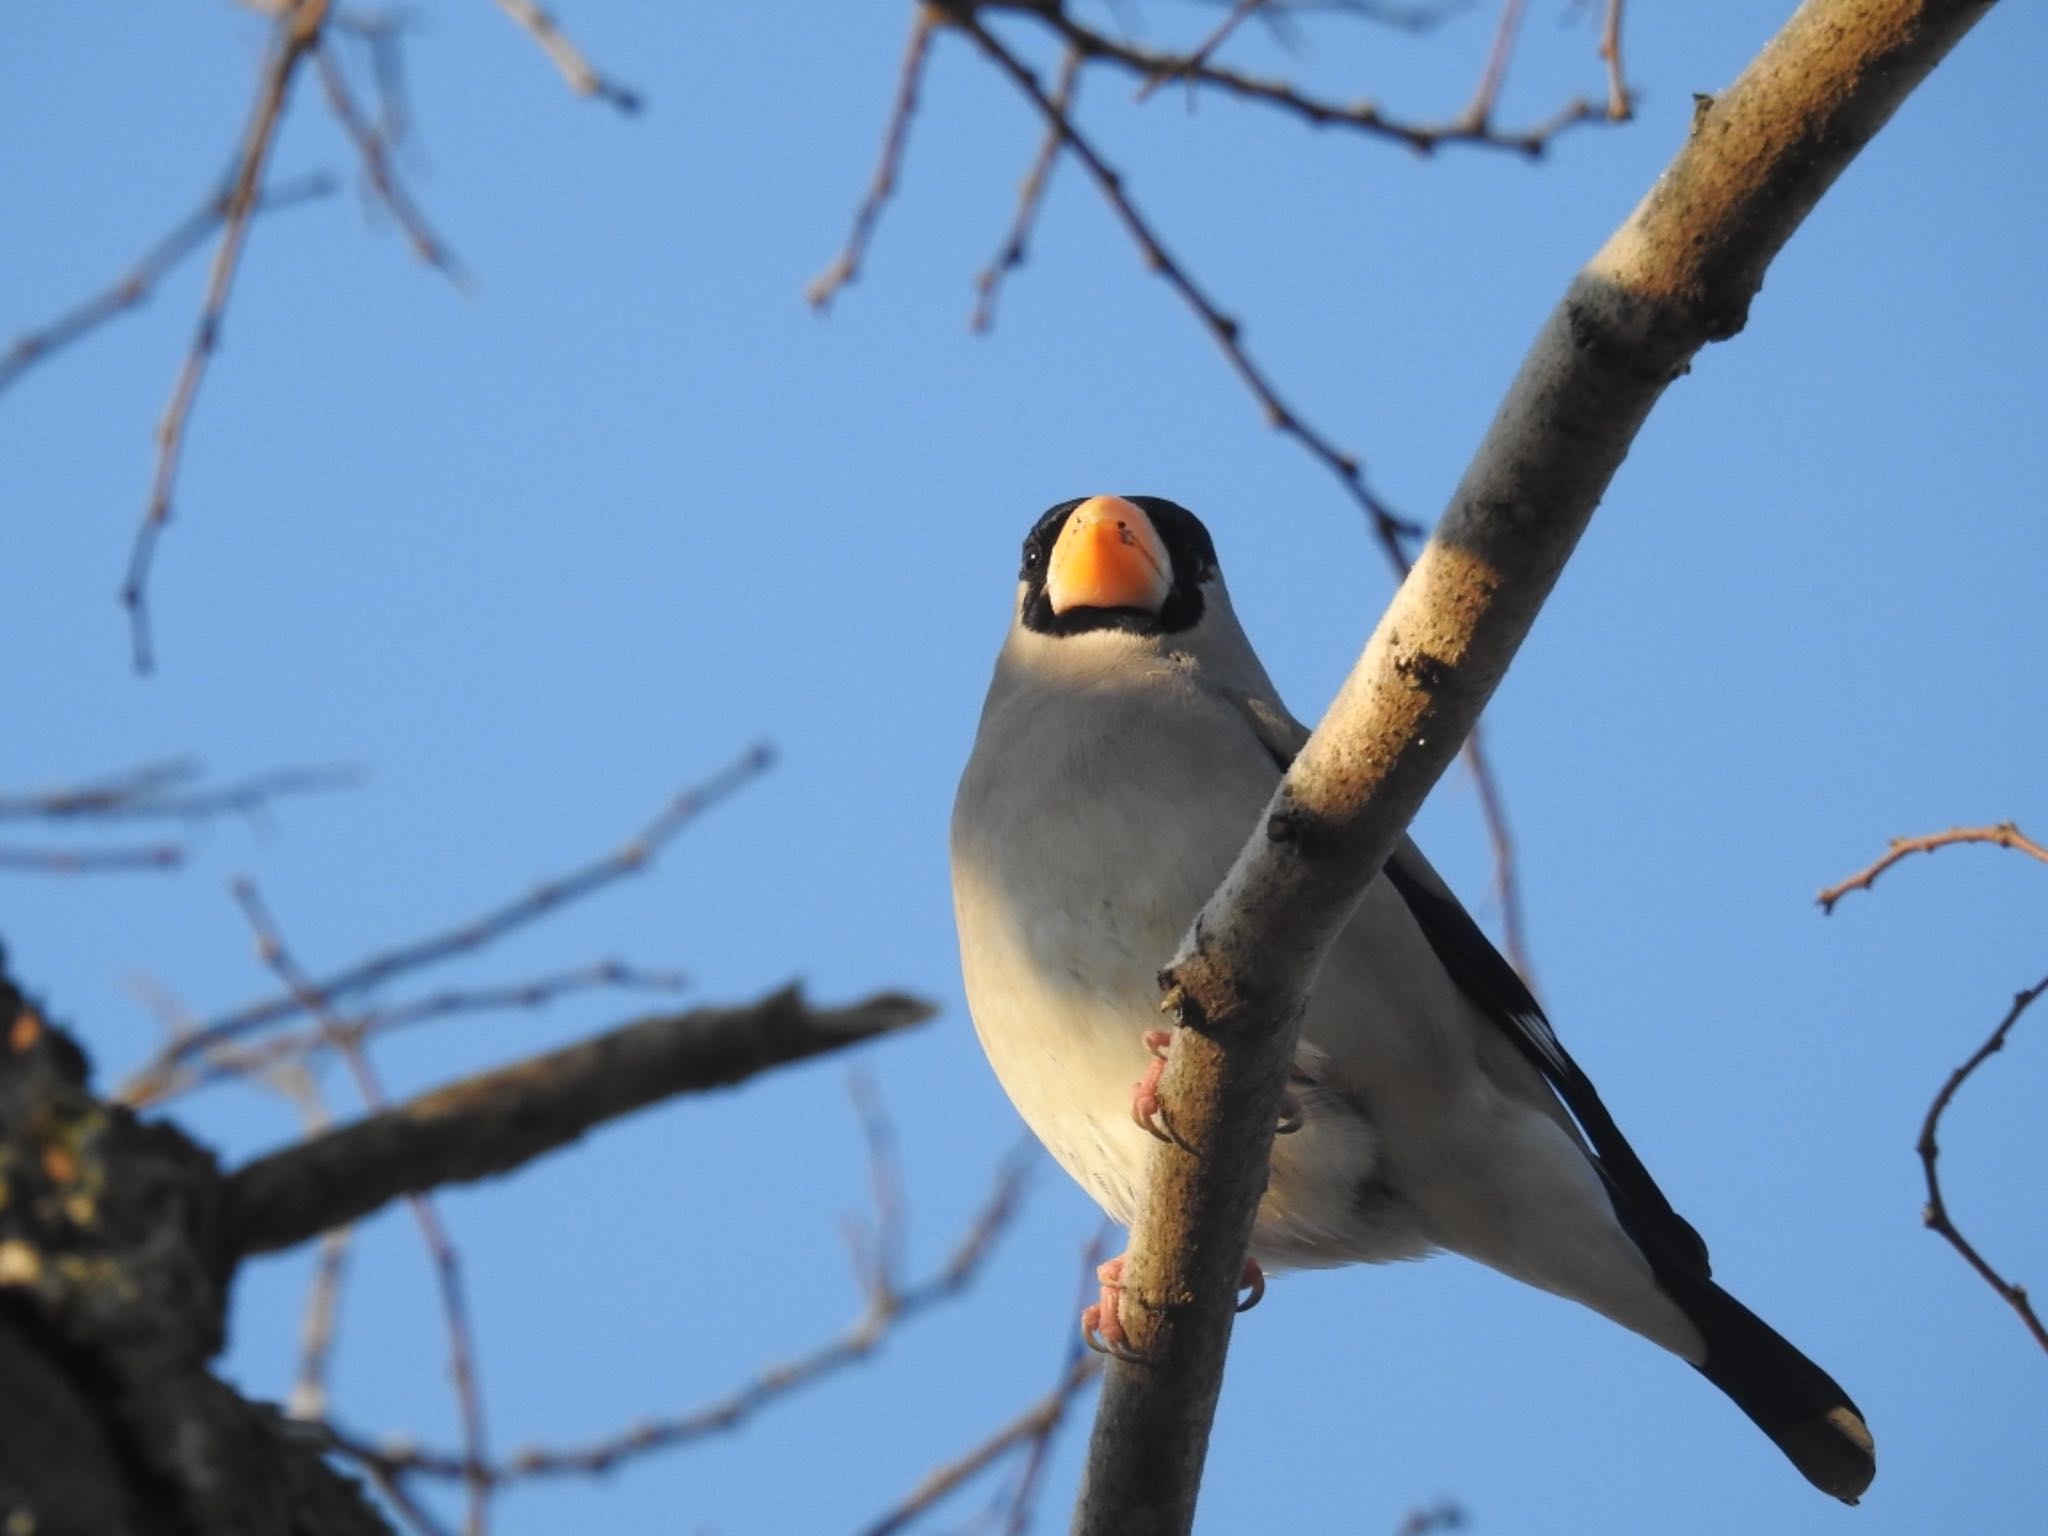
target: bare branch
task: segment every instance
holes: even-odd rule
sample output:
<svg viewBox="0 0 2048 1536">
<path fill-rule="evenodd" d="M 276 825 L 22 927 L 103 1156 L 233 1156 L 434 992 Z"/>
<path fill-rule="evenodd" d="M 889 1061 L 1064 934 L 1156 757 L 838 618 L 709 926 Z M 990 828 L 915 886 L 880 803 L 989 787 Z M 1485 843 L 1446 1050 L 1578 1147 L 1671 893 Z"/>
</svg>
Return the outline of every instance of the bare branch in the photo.
<svg viewBox="0 0 2048 1536">
<path fill-rule="evenodd" d="M 920 1023 L 933 1013 L 928 1003 L 896 994 L 882 994 L 847 1008 L 815 1010 L 791 987 L 747 1006 L 648 1018 L 562 1049 L 471 1077 L 317 1138 L 286 1147 L 241 1168 L 228 1179 L 227 1242 L 243 1255 L 286 1247 L 369 1213 L 400 1194 L 501 1174 L 581 1137 L 598 1124 L 678 1094 L 728 1086 L 760 1071 Z"/>
<path fill-rule="evenodd" d="M 413 1446 L 376 1446 L 331 1424 L 324 1426 L 336 1451 L 396 1482 L 414 1474 L 447 1480 L 480 1475 L 494 1487 L 537 1477 L 605 1474 L 629 1459 L 735 1429 L 778 1400 L 868 1358 L 896 1326 L 963 1292 L 980 1270 L 996 1239 L 1013 1220 L 1036 1151 L 1029 1147 L 1000 1164 L 990 1193 L 944 1264 L 929 1277 L 905 1290 L 867 1293 L 861 1315 L 840 1336 L 798 1358 L 770 1366 L 728 1394 L 681 1415 L 650 1421 L 581 1447 L 519 1450 L 499 1464 L 475 1469 L 459 1455 Z"/>
<path fill-rule="evenodd" d="M 0 820 L 175 820 L 191 822 L 233 814 L 250 815 L 285 796 L 352 787 L 362 781 L 357 770 L 339 767 L 297 767 L 277 770 L 213 788 L 195 783 L 204 773 L 200 765 L 188 759 L 145 764 L 102 780 L 35 791 L 0 794 Z"/>
<path fill-rule="evenodd" d="M 1479 82 L 1472 99 L 1458 121 L 1482 132 L 1491 124 L 1493 114 L 1514 48 L 1524 7 L 1524 0 L 1503 0 L 1502 8 Z"/>
<path fill-rule="evenodd" d="M 1050 1391 L 969 1451 L 933 1470 L 897 1505 L 862 1530 L 862 1536 L 894 1536 L 949 1495 L 1017 1448 L 1043 1444 L 1056 1429 L 1078 1397 L 1100 1374 L 1101 1356 L 1084 1350 L 1068 1358 L 1062 1378 Z"/>
<path fill-rule="evenodd" d="M 2048 1352 L 2048 1334 L 2022 1286 L 2004 1279 L 1960 1232 L 1950 1216 L 1935 1169 L 1939 1151 L 1936 1136 L 1939 1121 L 1959 1088 L 1991 1055 L 2003 1049 L 2008 1035 L 2023 1013 L 2048 987 L 2048 977 L 2016 994 L 2009 1009 L 1982 1045 L 1963 1063 L 1952 1072 L 1930 1105 L 1915 1148 L 1923 1166 L 1928 1195 L 1924 1224 L 1948 1241 L 1988 1286 L 2014 1309 L 2039 1347 Z"/>
<path fill-rule="evenodd" d="M 171 1069 L 153 1089 L 150 1102 L 158 1105 L 179 1094 L 224 1082 L 240 1081 L 346 1043 L 359 1045 L 409 1026 L 459 1015 L 537 1009 L 567 995 L 596 989 L 679 993 L 689 984 L 681 972 L 642 970 L 612 959 L 572 970 L 493 987 L 453 989 L 334 1020 L 330 1025 L 273 1037 L 246 1048 L 225 1042 L 209 1050 L 199 1060 Z"/>
<path fill-rule="evenodd" d="M 895 189 L 935 26 L 934 13 L 921 4 L 913 8 L 913 18 L 879 158 L 868 190 L 857 211 L 845 245 L 832 263 L 806 286 L 805 297 L 814 309 L 825 310 L 838 292 L 856 278 L 882 212 Z"/>
<path fill-rule="evenodd" d="M 1885 854 L 1864 869 L 1819 893 L 1816 898 L 1824 914 L 1830 914 L 1841 899 L 1853 891 L 1870 889 L 1879 876 L 1901 860 L 1915 853 L 1931 852 L 1951 845 L 1971 843 L 1990 844 L 2023 852 L 2048 864 L 2048 850 L 2023 834 L 2013 822 L 2004 822 L 1990 826 L 1966 828 L 1958 827 L 1940 833 L 1892 839 Z"/>
<path fill-rule="evenodd" d="M 1182 78 L 1207 63 L 1209 59 L 1251 14 L 1265 4 L 1267 0 L 1234 0 L 1230 10 L 1211 32 L 1167 73 L 1153 76 L 1140 87 L 1134 98 L 1142 103 L 1160 86 L 1174 79 Z M 1069 57 L 1078 57 L 1069 50 Z"/>
<path fill-rule="evenodd" d="M 62 875 L 96 873 L 170 870 L 182 866 L 185 851 L 173 843 L 137 847 L 101 850 L 69 849 L 29 849 L 0 847 L 0 870 Z"/>
<path fill-rule="evenodd" d="M 219 787 L 189 786 L 202 772 L 195 762 L 151 763 L 101 781 L 0 795 L 0 821 L 60 822 L 173 821 L 193 823 L 231 814 L 253 815 L 280 796 L 333 788 L 355 782 L 355 775 L 340 769 L 288 769 Z M 52 874 L 171 870 L 183 865 L 186 850 L 175 842 L 164 842 L 102 849 L 0 847 L 0 869 Z"/>
<path fill-rule="evenodd" d="M 1609 120 L 1617 122 L 1630 120 L 1633 116 L 1631 93 L 1626 83 L 1622 52 L 1622 27 L 1624 0 L 1607 0 L 1598 54 L 1607 66 L 1609 95 L 1606 110 Z"/>
<path fill-rule="evenodd" d="M 1020 186 L 1018 203 L 1007 235 L 995 258 L 976 277 L 977 298 L 969 329 L 984 334 L 992 327 L 999 290 L 1007 275 L 1024 263 L 1028 239 L 1041 207 L 1063 140 L 1056 123 L 1048 126 L 1036 156 Z M 1060 73 L 1050 100 L 1061 117 L 1069 113 L 1078 82 L 1081 56 L 1070 50 L 1063 59 Z"/>
<path fill-rule="evenodd" d="M 458 926 L 408 944 L 374 954 L 334 974 L 315 981 L 313 990 L 333 1003 L 417 969 L 483 948 L 514 930 L 646 868 L 667 843 L 699 815 L 764 772 L 774 759 L 766 744 L 757 744 L 710 778 L 678 795 L 638 834 L 606 856 L 541 884 L 529 893 Z M 138 1107 L 157 1099 L 176 1078 L 175 1070 L 223 1044 L 306 1013 L 304 1000 L 290 989 L 179 1036 L 119 1090 L 118 1100 Z"/>
<path fill-rule="evenodd" d="M 1051 97 L 1028 66 L 983 24 L 972 8 L 954 11 L 954 23 L 968 33 L 1028 100 L 1079 161 L 1123 225 L 1145 261 L 1199 318 L 1264 412 L 1270 425 L 1296 440 L 1332 472 L 1363 511 L 1390 558 L 1406 563 L 1403 541 L 1419 536 L 1420 528 L 1395 514 L 1367 485 L 1360 462 L 1303 421 L 1283 400 L 1268 375 L 1250 356 L 1242 344 L 1240 323 L 1222 310 L 1169 253 L 1158 233 L 1124 191 L 1124 180 Z"/>
<path fill-rule="evenodd" d="M 1650 409 L 1703 345 L 1738 333 L 1769 263 L 1845 166 L 1988 6 L 1988 0 L 1808 0 L 1740 79 L 1705 111 L 1687 143 L 1632 216 L 1578 276 L 1538 337 L 1442 520 L 1323 721 L 1290 768 L 1235 864 L 1162 977 L 1168 1005 L 1181 1025 L 1162 1086 L 1176 1138 L 1156 1146 L 1124 1274 L 1122 1322 L 1143 1363 L 1109 1362 L 1074 1530 L 1081 1536 L 1132 1536 L 1189 1530 L 1246 1252 L 1306 994 L 1325 949 L 1491 695 Z"/>
<path fill-rule="evenodd" d="M 532 0 L 497 0 L 498 6 L 535 40 L 555 65 L 571 89 L 579 95 L 607 102 L 625 114 L 638 113 L 643 103 L 638 93 L 597 70 L 582 51 L 560 30 L 551 13 Z"/>
<path fill-rule="evenodd" d="M 468 289 L 470 280 L 458 259 L 433 231 L 422 212 L 398 178 L 386 132 L 364 115 L 351 92 L 340 58 L 332 47 L 324 44 L 317 49 L 316 60 L 330 109 L 356 146 L 370 188 L 399 224 L 418 260 L 441 272 L 457 289 Z"/>
<path fill-rule="evenodd" d="M 466 1463 L 472 1467 L 487 1464 L 488 1452 L 474 1338 L 460 1259 L 434 1204 L 425 1193 L 414 1190 L 406 1197 L 434 1269 L 449 1345 L 450 1378 L 463 1431 Z M 255 934 L 259 955 L 326 1028 L 337 1028 L 331 1004 L 296 961 L 252 882 L 237 881 L 234 892 Z M 368 1054 L 355 1042 L 340 1039 L 337 1046 L 370 1110 L 382 1111 L 389 1101 Z M 468 1479 L 468 1508 L 464 1526 L 465 1536 L 485 1536 L 491 1487 L 474 1475 Z"/>
<path fill-rule="evenodd" d="M 265 170 L 295 74 L 306 56 L 316 47 L 329 12 L 329 0 L 294 0 L 277 20 L 275 35 L 223 210 L 222 230 L 194 337 L 157 430 L 158 456 L 152 491 L 133 545 L 120 599 L 129 612 L 133 661 L 136 671 L 146 674 L 154 664 L 145 590 L 156 544 L 169 517 L 186 426 L 209 360 L 215 351 Z"/>
<path fill-rule="evenodd" d="M 0 394 L 13 385 L 22 374 L 118 315 L 138 306 L 150 297 L 158 284 L 224 222 L 227 216 L 232 193 L 232 182 L 217 189 L 192 213 L 112 284 L 39 330 L 20 335 L 0 357 Z M 338 184 L 330 174 L 318 173 L 288 182 L 258 195 L 253 213 L 277 211 L 332 194 Z"/>
<path fill-rule="evenodd" d="M 1052 1444 L 1070 1409 L 1100 1373 L 1101 1357 L 1084 1347 L 1071 1328 L 1067 1328 L 1059 1381 L 1050 1392 L 968 1451 L 929 1473 L 896 1505 L 863 1531 L 862 1536 L 887 1536 L 904 1528 L 1015 1449 L 1024 1448 L 1024 1465 L 1003 1502 L 1007 1504 L 1006 1536 L 1022 1536 L 1028 1528 Z M 1098 1286 L 1097 1268 L 1103 1256 L 1109 1225 L 1105 1220 L 1083 1249 L 1081 1271 L 1082 1289 L 1074 1304 L 1077 1311 Z"/>
<path fill-rule="evenodd" d="M 1421 154 L 1459 144 L 1501 150 L 1532 158 L 1542 155 L 1557 136 L 1575 126 L 1602 121 L 1599 110 L 1575 97 L 1549 117 L 1525 128 L 1508 130 L 1469 120 L 1469 112 L 1436 125 L 1391 118 L 1370 101 L 1339 103 L 1308 96 L 1288 81 L 1262 78 L 1184 54 L 1154 50 L 1097 31 L 1076 20 L 1058 0 L 955 0 L 945 7 L 956 24 L 965 25 L 981 12 L 1013 12 L 1030 16 L 1087 58 L 1113 64 L 1145 81 L 1163 77 L 1177 77 L 1217 87 L 1228 94 L 1296 116 L 1315 126 L 1346 128 L 1399 143 Z"/>
</svg>

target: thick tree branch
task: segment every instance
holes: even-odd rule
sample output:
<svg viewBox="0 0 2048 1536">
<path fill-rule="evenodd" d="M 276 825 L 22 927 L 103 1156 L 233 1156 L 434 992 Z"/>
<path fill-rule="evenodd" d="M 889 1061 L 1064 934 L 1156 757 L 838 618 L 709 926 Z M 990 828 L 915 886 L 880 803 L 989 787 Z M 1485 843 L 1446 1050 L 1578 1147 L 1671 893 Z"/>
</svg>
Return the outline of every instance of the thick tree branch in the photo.
<svg viewBox="0 0 2048 1536">
<path fill-rule="evenodd" d="M 929 1004 L 888 993 L 842 1009 L 814 1010 L 790 987 L 750 1006 L 648 1018 L 560 1050 L 469 1078 L 247 1164 L 227 1180 L 226 1247 L 239 1256 L 287 1247 L 356 1219 L 405 1194 L 503 1173 L 575 1140 L 597 1124 L 678 1094 L 731 1085 L 761 1071 L 918 1023 L 931 1016 Z"/>
<path fill-rule="evenodd" d="M 1492 694 L 1651 407 L 1703 345 L 1738 333 L 1768 265 L 1822 194 L 1924 76 L 1988 8 L 1991 0 L 1809 0 L 1732 87 L 1697 116 L 1687 143 L 1632 216 L 1581 272 L 1539 335 L 1442 521 L 1330 709 L 1161 981 L 1181 1029 L 1163 1086 L 1178 1144 L 1154 1149 L 1148 1196 L 1132 1236 L 1122 1321 L 1143 1360 L 1109 1363 L 1074 1530 L 1130 1536 L 1190 1529 L 1236 1294 L 1304 999 L 1323 953 Z"/>
</svg>

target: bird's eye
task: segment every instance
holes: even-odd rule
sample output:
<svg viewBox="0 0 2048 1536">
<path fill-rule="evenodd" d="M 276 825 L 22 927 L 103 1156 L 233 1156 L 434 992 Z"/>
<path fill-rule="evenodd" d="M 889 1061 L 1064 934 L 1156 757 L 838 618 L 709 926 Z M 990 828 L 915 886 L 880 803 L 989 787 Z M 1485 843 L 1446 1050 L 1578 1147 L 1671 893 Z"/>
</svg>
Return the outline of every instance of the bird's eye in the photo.
<svg viewBox="0 0 2048 1536">
<path fill-rule="evenodd" d="M 1038 565 L 1042 557 L 1042 552 L 1035 543 L 1026 545 L 1023 552 L 1023 565 L 1028 570 L 1034 568 Z"/>
</svg>

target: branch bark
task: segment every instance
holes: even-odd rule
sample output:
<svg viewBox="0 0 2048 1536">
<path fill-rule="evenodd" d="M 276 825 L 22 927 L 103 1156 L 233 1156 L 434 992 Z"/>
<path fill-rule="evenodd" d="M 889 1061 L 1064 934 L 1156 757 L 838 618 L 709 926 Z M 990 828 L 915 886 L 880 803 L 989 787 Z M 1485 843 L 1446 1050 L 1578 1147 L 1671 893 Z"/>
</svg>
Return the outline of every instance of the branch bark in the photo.
<svg viewBox="0 0 2048 1536">
<path fill-rule="evenodd" d="M 793 986 L 743 1008 L 705 1009 L 641 1020 L 559 1050 L 474 1076 L 256 1160 L 228 1177 L 224 1221 L 227 1246 L 237 1257 L 287 1247 L 364 1216 L 400 1196 L 506 1172 L 577 1139 L 594 1126 L 677 1094 L 730 1086 L 762 1071 L 919 1023 L 934 1011 L 923 1001 L 884 993 L 845 1009 L 812 1009 Z"/>
<path fill-rule="evenodd" d="M 1770 261 L 1857 152 L 1989 6 L 1992 0 L 1809 0 L 1724 95 L 1702 106 L 1684 146 L 1632 215 L 1578 275 L 1538 336 L 1438 528 L 1233 867 L 1161 978 L 1167 1007 L 1182 1025 L 1162 1087 L 1179 1144 L 1154 1149 L 1147 1200 L 1132 1234 L 1122 1319 L 1142 1362 L 1110 1362 L 1073 1529 L 1089 1536 L 1139 1536 L 1190 1529 L 1231 1326 L 1237 1279 L 1249 1239 L 1304 1001 L 1324 952 L 1491 696 L 1650 409 L 1703 345 L 1738 334 Z"/>
</svg>

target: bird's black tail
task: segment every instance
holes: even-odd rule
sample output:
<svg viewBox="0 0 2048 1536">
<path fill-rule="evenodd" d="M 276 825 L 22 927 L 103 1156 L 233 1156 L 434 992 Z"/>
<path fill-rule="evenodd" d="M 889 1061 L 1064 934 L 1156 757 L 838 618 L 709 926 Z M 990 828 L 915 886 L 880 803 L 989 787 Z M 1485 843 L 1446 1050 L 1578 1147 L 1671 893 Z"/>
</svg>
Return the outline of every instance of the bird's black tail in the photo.
<svg viewBox="0 0 2048 1536">
<path fill-rule="evenodd" d="M 1875 1471 L 1874 1442 L 1861 1414 L 1838 1383 L 1733 1297 L 1702 1275 L 1665 1272 L 1658 1279 L 1706 1338 L 1707 1355 L 1697 1368 L 1773 1440 L 1797 1468 L 1815 1486 L 1853 1506 L 1872 1481 Z"/>
</svg>

